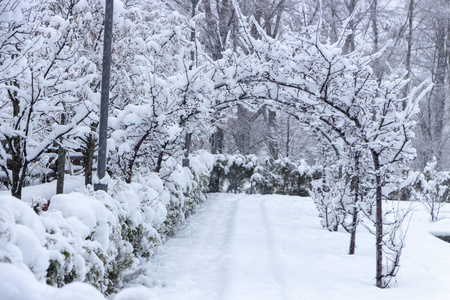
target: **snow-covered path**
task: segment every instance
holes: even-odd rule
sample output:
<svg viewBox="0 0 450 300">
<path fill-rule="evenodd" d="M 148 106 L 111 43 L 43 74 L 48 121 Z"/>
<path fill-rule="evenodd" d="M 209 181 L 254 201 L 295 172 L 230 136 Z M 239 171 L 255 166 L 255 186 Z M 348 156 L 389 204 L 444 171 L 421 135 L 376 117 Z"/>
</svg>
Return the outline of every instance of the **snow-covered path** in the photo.
<svg viewBox="0 0 450 300">
<path fill-rule="evenodd" d="M 175 237 L 167 242 L 161 251 L 152 260 L 152 273 L 146 285 L 151 285 L 156 299 L 235 300 L 269 299 L 273 300 L 312 299 L 447 299 L 448 288 L 443 287 L 430 294 L 430 289 L 424 289 L 410 278 L 414 278 L 414 274 L 409 274 L 403 278 L 409 285 L 385 290 L 374 288 L 374 257 L 373 236 L 359 232 L 357 256 L 347 256 L 348 234 L 336 232 L 332 233 L 322 229 L 311 199 L 274 195 L 261 196 L 257 195 L 212 194 L 208 200 L 189 221 L 187 226 Z"/>
<path fill-rule="evenodd" d="M 274 217 L 283 217 L 284 222 L 298 221 L 298 215 L 292 209 L 296 205 L 287 205 L 291 210 L 288 216 L 282 216 L 268 213 L 268 204 L 273 205 L 267 197 L 224 194 L 210 195 L 208 202 L 190 221 L 188 226 L 175 238 L 168 241 L 165 246 L 163 252 L 156 256 L 153 262 L 154 267 L 153 271 L 161 285 L 167 286 L 167 289 L 162 289 L 168 300 L 177 297 L 188 299 L 290 299 L 288 293 L 289 287 L 283 265 L 280 259 L 278 244 L 275 239 Z M 186 292 L 182 296 L 179 289 L 171 289 L 172 285 L 177 285 Z"/>
</svg>

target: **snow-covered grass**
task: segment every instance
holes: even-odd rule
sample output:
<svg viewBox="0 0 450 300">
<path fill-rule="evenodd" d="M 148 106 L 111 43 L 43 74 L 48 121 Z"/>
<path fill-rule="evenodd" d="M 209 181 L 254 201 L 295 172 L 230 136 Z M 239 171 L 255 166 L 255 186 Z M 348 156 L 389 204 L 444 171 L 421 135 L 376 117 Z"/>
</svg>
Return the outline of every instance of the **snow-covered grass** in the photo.
<svg viewBox="0 0 450 300">
<path fill-rule="evenodd" d="M 29 186 L 23 189 L 22 200 L 30 204 L 37 201 L 49 200 L 56 192 L 56 180 L 48 183 L 31 186 Z M 64 192 L 69 193 L 77 190 L 84 186 L 84 178 L 80 176 L 74 176 L 66 175 L 64 185 Z M 0 197 L 2 196 L 11 195 L 11 192 L 9 190 L 0 191 Z"/>
<path fill-rule="evenodd" d="M 211 299 L 244 300 L 255 299 L 331 299 L 398 300 L 448 299 L 450 291 L 450 245 L 431 234 L 450 235 L 450 218 L 446 218 L 435 223 L 429 223 L 429 214 L 420 203 L 413 203 L 414 212 L 410 221 L 397 282 L 387 289 L 375 288 L 375 238 L 361 226 L 357 233 L 357 250 L 354 256 L 347 255 L 349 235 L 343 232 L 332 232 L 322 229 L 313 201 L 309 198 L 274 195 L 211 194 L 208 200 L 188 222 L 187 226 L 173 238 L 169 240 L 144 268 L 144 273 L 113 298 L 117 300 L 146 299 L 168 300 L 189 299 L 206 300 Z M 0 299 L 104 299 L 103 295 L 89 285 L 81 283 L 72 283 L 58 289 L 37 280 L 24 264 L 12 264 L 0 263 Z M 17 213 L 15 217 L 21 220 L 22 232 L 29 231 L 39 232 L 43 229 L 36 225 L 31 215 Z M 31 252 L 22 261 L 33 261 L 33 255 L 39 255 L 40 240 L 24 241 Z M 442 206 L 441 215 L 450 217 L 450 205 Z M 407 208 L 411 203 L 401 201 L 400 206 Z M 86 226 L 89 227 L 89 216 L 86 215 Z"/>
</svg>

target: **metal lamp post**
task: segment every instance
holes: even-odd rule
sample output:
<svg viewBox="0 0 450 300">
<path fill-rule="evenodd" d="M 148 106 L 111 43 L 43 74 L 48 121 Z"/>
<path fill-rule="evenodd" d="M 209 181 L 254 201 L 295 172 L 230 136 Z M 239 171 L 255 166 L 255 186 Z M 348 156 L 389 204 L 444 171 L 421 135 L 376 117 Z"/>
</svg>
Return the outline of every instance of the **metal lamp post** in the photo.
<svg viewBox="0 0 450 300">
<path fill-rule="evenodd" d="M 191 139 L 192 133 L 188 132 L 187 132 L 185 136 L 185 144 L 184 148 L 185 152 L 184 157 L 182 160 L 182 166 L 185 167 L 189 167 L 190 163 L 189 155 Z M 191 14 L 192 18 L 194 18 L 196 13 L 196 7 L 198 3 L 198 0 L 191 0 L 192 4 L 192 9 Z M 189 70 L 192 70 L 193 66 L 195 62 L 195 56 L 194 49 L 192 49 L 190 54 L 191 56 L 191 65 L 189 66 Z M 191 42 L 195 43 L 195 27 L 191 27 Z"/>
<path fill-rule="evenodd" d="M 97 175 L 99 182 L 94 184 L 94 189 L 107 191 L 107 182 L 104 181 L 105 177 L 106 169 L 107 136 L 108 120 L 109 93 L 112 44 L 113 7 L 113 0 L 106 0 L 105 12 L 104 35 L 103 61 L 102 66 L 102 74 L 101 97 L 100 115 L 99 134 L 98 162 Z"/>
</svg>

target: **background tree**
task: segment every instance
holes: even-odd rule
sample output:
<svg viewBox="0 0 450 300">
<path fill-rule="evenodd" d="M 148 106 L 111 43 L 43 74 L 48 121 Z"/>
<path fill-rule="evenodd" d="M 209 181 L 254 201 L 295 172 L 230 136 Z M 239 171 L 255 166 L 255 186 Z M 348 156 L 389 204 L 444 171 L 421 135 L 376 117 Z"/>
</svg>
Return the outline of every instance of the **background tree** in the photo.
<svg viewBox="0 0 450 300">
<path fill-rule="evenodd" d="M 84 67 L 88 64 L 76 52 L 77 45 L 73 41 L 73 26 L 75 19 L 72 13 L 75 3 L 71 2 L 62 9 L 65 14 L 61 14 L 59 5 L 50 1 L 42 1 L 35 3 L 16 2 L 12 1 L 6 3 L 5 10 L 11 4 L 9 8 L 14 10 L 14 17 L 2 30 L 2 51 L 5 56 L 11 58 L 5 64 L 5 73 L 9 75 L 0 88 L 2 113 L 1 118 L 1 139 L 5 141 L 1 146 L 0 152 L 2 169 L 5 173 L 13 195 L 20 198 L 25 181 L 30 174 L 29 166 L 38 162 L 44 152 L 66 135 L 89 115 L 89 104 L 80 106 L 75 100 L 74 95 L 90 80 L 89 76 L 80 78 L 76 75 L 79 69 Z M 76 106 L 67 117 L 60 118 L 71 108 Z M 67 120 L 61 124 L 62 118 Z"/>
</svg>

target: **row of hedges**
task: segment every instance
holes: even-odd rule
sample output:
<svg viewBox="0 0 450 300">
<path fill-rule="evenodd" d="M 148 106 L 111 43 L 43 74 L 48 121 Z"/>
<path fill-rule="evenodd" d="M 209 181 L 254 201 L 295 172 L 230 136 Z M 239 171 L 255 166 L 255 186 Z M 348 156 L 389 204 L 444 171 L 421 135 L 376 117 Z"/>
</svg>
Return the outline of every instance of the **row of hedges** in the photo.
<svg viewBox="0 0 450 300">
<path fill-rule="evenodd" d="M 215 155 L 216 161 L 210 176 L 209 189 L 210 192 L 231 192 L 236 193 L 243 192 L 252 194 L 256 193 L 265 194 L 281 194 L 290 195 L 309 196 L 310 185 L 312 181 L 321 177 L 319 168 L 309 166 L 304 160 L 295 163 L 286 158 L 276 160 L 264 159 L 260 160 L 255 155 L 249 155 L 245 156 L 238 154 L 233 155 L 223 154 Z"/>
<path fill-rule="evenodd" d="M 197 205 L 204 200 L 207 189 L 208 177 L 213 167 L 214 159 L 211 155 L 204 153 L 191 159 L 191 169 L 183 168 L 173 159 L 166 160 L 163 170 L 158 174 L 152 173 L 139 177 L 130 185 L 118 179 L 111 179 L 108 193 L 100 191 L 95 192 L 90 188 L 83 188 L 74 193 L 53 196 L 50 200 L 48 208 L 41 209 L 34 203 L 27 203 L 11 196 L 0 196 L 0 262 L 10 263 L 32 271 L 38 280 L 43 280 L 54 286 L 62 286 L 73 281 L 82 281 L 93 285 L 106 295 L 114 294 L 123 287 L 127 281 L 138 278 L 144 271 L 150 258 L 155 252 L 157 247 L 178 229 L 187 216 L 193 213 Z M 35 198 L 37 202 L 47 202 L 39 199 Z"/>
</svg>

